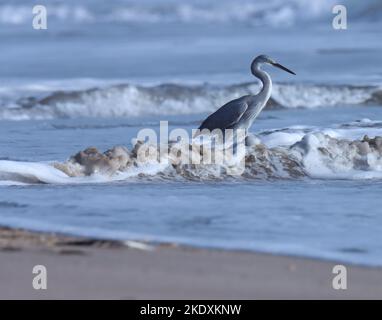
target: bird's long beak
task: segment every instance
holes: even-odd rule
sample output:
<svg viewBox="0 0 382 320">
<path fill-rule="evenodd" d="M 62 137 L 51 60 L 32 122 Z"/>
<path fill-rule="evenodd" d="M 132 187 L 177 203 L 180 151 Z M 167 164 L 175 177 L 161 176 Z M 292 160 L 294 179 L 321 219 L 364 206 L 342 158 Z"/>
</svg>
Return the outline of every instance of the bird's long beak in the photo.
<svg viewBox="0 0 382 320">
<path fill-rule="evenodd" d="M 272 63 L 272 65 L 285 71 L 294 75 L 296 75 L 294 72 L 285 67 L 278 63 Z"/>
</svg>

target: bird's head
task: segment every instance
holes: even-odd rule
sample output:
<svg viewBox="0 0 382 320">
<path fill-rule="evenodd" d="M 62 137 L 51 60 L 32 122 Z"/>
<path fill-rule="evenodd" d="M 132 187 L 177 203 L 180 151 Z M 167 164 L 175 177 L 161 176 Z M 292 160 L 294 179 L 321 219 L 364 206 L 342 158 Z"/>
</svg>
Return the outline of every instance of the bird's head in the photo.
<svg viewBox="0 0 382 320">
<path fill-rule="evenodd" d="M 294 72 L 285 67 L 278 63 L 267 55 L 258 55 L 253 61 L 251 65 L 251 69 L 253 73 L 254 68 L 256 68 L 260 66 L 262 64 L 268 64 L 283 70 L 292 74 L 296 75 Z"/>
</svg>

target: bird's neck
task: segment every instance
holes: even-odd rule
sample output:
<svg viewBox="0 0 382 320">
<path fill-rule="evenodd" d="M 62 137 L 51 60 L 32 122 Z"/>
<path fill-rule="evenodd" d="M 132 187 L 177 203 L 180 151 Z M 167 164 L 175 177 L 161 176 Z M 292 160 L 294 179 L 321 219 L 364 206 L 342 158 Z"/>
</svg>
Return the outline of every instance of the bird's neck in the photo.
<svg viewBox="0 0 382 320">
<path fill-rule="evenodd" d="M 254 76 L 258 78 L 262 83 L 262 88 L 259 93 L 258 96 L 264 97 L 263 98 L 264 102 L 266 103 L 270 97 L 272 89 L 272 81 L 269 75 L 269 74 L 262 70 L 261 71 L 260 67 L 257 65 L 252 68 L 252 72 Z"/>
</svg>

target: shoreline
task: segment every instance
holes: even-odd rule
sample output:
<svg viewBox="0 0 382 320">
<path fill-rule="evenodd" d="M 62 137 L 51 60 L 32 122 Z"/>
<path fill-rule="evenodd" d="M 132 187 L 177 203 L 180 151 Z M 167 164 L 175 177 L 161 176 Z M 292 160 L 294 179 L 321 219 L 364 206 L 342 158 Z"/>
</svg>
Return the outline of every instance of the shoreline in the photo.
<svg viewBox="0 0 382 320">
<path fill-rule="evenodd" d="M 382 268 L 351 265 L 329 261 L 300 257 L 241 251 L 206 249 L 170 244 L 153 244 L 135 241 L 124 242 L 72 236 L 53 233 L 37 232 L 0 226 L 0 299 L 317 299 L 382 299 Z M 338 264 L 345 265 L 347 269 L 347 290 L 334 290 L 331 282 L 335 276 L 332 272 L 333 267 Z M 32 286 L 33 277 L 32 270 L 35 265 L 45 265 L 47 270 L 47 290 L 35 290 Z"/>
</svg>

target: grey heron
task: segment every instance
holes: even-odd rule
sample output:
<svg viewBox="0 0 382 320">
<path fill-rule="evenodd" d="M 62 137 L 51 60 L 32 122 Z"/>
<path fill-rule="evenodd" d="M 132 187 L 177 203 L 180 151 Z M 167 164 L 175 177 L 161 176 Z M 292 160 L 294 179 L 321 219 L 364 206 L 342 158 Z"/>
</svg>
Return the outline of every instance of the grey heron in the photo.
<svg viewBox="0 0 382 320">
<path fill-rule="evenodd" d="M 202 130 L 207 129 L 211 132 L 216 129 L 220 129 L 223 133 L 227 129 L 244 129 L 246 135 L 253 122 L 265 106 L 271 95 L 272 87 L 272 80 L 268 73 L 262 70 L 261 68 L 265 63 L 281 69 L 295 75 L 295 73 L 275 61 L 266 55 L 260 55 L 254 59 L 251 65 L 251 73 L 262 82 L 262 88 L 257 95 L 246 95 L 228 102 L 206 118 L 200 126 L 195 136 L 203 134 Z"/>
</svg>

